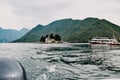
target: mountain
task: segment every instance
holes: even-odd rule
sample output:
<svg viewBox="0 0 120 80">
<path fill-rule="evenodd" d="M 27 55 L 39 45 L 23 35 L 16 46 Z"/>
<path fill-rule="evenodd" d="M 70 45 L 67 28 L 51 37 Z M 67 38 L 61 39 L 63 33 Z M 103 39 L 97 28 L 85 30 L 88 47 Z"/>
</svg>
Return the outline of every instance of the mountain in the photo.
<svg viewBox="0 0 120 80">
<path fill-rule="evenodd" d="M 2 29 L 0 26 L 0 31 Z"/>
<path fill-rule="evenodd" d="M 81 20 L 74 20 L 70 18 L 68 19 L 64 19 L 55 21 L 45 26 L 41 25 L 38 25 L 35 27 L 25 35 L 19 39 L 15 41 L 18 42 L 36 42 L 40 40 L 41 36 L 44 36 L 51 33 L 55 34 L 59 34 L 61 37 L 63 41 L 72 42 L 88 42 L 88 40 L 89 40 L 93 37 L 98 36 L 103 37 L 107 37 L 112 38 L 113 36 L 113 35 L 118 39 L 120 39 L 120 26 L 114 24 L 104 19 L 101 19 L 89 17 L 90 18 L 88 18 Z"/>
<path fill-rule="evenodd" d="M 21 37 L 26 34 L 29 30 L 30 29 L 24 28 L 20 30 L 20 31 L 12 29 L 2 29 L 0 26 L 0 42 L 10 42 L 20 38 Z"/>
</svg>

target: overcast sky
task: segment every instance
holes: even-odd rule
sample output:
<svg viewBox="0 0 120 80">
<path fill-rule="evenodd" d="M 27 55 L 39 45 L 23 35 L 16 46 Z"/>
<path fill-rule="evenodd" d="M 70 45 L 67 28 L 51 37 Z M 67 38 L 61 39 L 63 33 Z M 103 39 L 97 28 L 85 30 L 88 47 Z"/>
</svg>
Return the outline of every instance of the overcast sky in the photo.
<svg viewBox="0 0 120 80">
<path fill-rule="evenodd" d="M 32 28 L 36 26 L 38 24 L 46 25 L 53 21 L 61 19 L 69 18 L 78 19 L 82 20 L 83 19 L 87 17 L 96 17 L 102 19 L 106 19 L 118 25 L 120 25 L 120 0 L 0 0 L 0 27 L 5 28 L 20 29 L 24 27 L 28 28 Z"/>
</svg>

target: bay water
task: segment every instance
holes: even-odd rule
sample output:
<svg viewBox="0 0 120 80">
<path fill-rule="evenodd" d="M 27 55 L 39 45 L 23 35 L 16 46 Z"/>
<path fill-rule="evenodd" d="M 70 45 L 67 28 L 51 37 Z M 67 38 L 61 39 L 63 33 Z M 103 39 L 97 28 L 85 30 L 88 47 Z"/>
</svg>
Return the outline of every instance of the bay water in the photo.
<svg viewBox="0 0 120 80">
<path fill-rule="evenodd" d="M 31 43 L 1 43 L 0 46 L 0 57 L 4 57 L 13 58 L 17 60 L 22 64 L 25 69 L 27 76 L 27 80 L 97 80 L 108 79 L 119 78 L 120 80 L 120 46 L 104 45 L 93 45 L 85 43 L 71 43 L 53 44 L 49 44 Z"/>
</svg>

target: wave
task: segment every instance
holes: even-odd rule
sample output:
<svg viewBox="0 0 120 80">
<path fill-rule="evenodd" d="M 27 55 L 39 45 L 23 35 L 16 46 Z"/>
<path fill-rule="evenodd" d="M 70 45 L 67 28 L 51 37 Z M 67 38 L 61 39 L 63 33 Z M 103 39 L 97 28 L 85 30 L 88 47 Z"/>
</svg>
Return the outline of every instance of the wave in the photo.
<svg viewBox="0 0 120 80">
<path fill-rule="evenodd" d="M 79 50 L 79 48 L 69 47 L 52 47 L 46 50 L 47 52 L 54 51 L 70 51 Z"/>
<path fill-rule="evenodd" d="M 120 65 L 118 64 L 116 64 L 114 63 L 120 59 L 117 60 L 115 60 L 114 61 L 113 56 L 116 57 L 114 56 L 119 56 L 119 54 L 115 55 L 115 53 L 111 52 L 110 54 L 109 49 L 108 47 L 110 46 L 105 46 L 105 47 L 104 51 L 102 46 L 95 46 L 93 47 L 92 45 L 92 48 L 88 47 L 90 48 L 85 48 L 89 46 L 78 47 L 74 46 L 75 47 L 60 47 L 56 46 L 58 47 L 52 47 L 48 48 L 45 50 L 37 52 L 37 55 L 35 56 L 30 57 L 35 60 L 38 59 L 36 60 L 40 59 L 38 60 L 43 60 L 50 63 L 61 63 L 69 65 L 78 64 L 86 65 L 88 64 L 95 65 L 99 66 L 100 69 L 105 69 L 113 71 L 120 71 Z M 81 45 L 76 45 L 79 46 Z M 120 63 L 120 62 L 116 62 L 119 63 Z M 111 61 L 113 62 L 110 62 Z M 111 64 L 113 65 L 110 65 Z"/>
<path fill-rule="evenodd" d="M 36 80 L 49 80 L 46 74 L 43 74 L 38 77 L 37 78 Z"/>
</svg>

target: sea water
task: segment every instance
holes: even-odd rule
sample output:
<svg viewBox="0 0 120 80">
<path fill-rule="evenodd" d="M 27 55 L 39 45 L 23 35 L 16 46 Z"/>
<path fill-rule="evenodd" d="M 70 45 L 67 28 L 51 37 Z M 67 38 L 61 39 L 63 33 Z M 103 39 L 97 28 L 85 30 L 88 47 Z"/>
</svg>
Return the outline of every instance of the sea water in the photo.
<svg viewBox="0 0 120 80">
<path fill-rule="evenodd" d="M 104 45 L 93 45 L 81 43 L 72 43 L 54 44 L 49 44 L 31 43 L 1 43 L 0 46 L 0 57 L 8 57 L 13 58 L 17 60 L 22 64 L 25 69 L 27 76 L 27 80 L 98 80 L 107 79 L 120 78 L 120 46 Z"/>
</svg>

